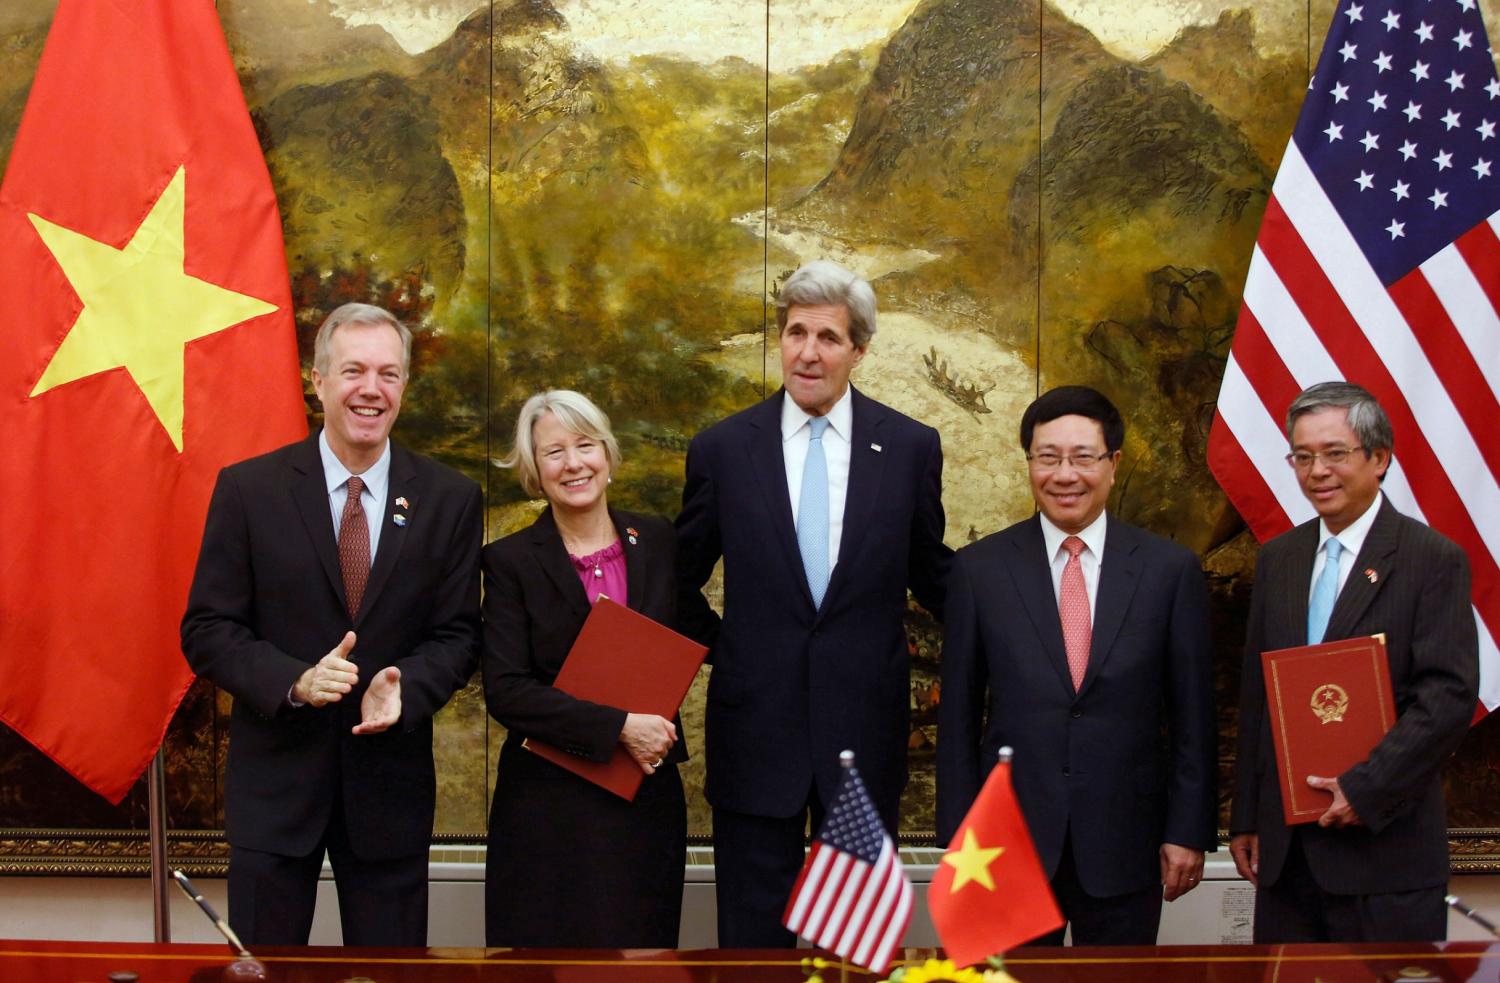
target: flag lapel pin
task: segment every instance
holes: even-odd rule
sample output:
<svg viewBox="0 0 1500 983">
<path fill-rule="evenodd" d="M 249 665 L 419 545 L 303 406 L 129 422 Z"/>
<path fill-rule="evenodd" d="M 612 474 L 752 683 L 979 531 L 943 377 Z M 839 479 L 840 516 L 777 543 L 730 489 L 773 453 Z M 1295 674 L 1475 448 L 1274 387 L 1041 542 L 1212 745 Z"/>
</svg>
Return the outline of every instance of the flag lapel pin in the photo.
<svg viewBox="0 0 1500 983">
<path fill-rule="evenodd" d="M 398 527 L 403 527 L 408 523 L 408 518 L 405 512 L 410 510 L 410 504 L 407 498 L 403 496 L 398 496 L 394 501 L 395 506 L 401 511 L 394 512 L 392 516 L 393 523 Z"/>
<path fill-rule="evenodd" d="M 628 541 L 631 545 L 636 545 L 638 542 L 638 532 L 632 527 L 627 527 L 626 530 Z"/>
<path fill-rule="evenodd" d="M 877 443 L 871 443 L 870 448 L 874 451 L 878 453 L 882 452 L 883 449 L 881 444 Z"/>
<path fill-rule="evenodd" d="M 1367 568 L 1364 573 L 1370 584 L 1374 584 L 1378 582 L 1379 576 L 1377 571 L 1373 568 Z"/>
</svg>

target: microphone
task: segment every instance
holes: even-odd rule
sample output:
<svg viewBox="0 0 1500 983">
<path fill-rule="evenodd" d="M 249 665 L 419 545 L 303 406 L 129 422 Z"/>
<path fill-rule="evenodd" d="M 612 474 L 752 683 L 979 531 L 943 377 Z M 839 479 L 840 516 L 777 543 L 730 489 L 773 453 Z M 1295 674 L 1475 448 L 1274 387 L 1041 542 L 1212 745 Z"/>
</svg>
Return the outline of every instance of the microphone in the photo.
<svg viewBox="0 0 1500 983">
<path fill-rule="evenodd" d="M 264 965 L 254 958 L 227 923 L 215 910 L 180 869 L 171 869 L 171 875 L 178 886 L 199 908 L 226 940 L 240 958 L 224 970 L 223 978 L 231 983 L 242 981 L 266 981 L 268 977 Z"/>
<path fill-rule="evenodd" d="M 1482 915 L 1462 901 L 1455 895 L 1450 894 L 1445 896 L 1445 901 L 1447 905 L 1465 916 L 1496 937 L 1500 937 L 1500 930 L 1494 922 Z"/>
</svg>

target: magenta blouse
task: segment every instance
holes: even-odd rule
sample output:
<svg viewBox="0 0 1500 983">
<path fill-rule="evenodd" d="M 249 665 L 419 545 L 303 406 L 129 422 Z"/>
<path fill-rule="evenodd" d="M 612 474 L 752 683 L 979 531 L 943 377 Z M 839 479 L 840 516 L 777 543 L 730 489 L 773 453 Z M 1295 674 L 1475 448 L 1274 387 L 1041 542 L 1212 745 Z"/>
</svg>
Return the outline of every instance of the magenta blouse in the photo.
<svg viewBox="0 0 1500 983">
<path fill-rule="evenodd" d="M 569 555 L 591 604 L 595 603 L 601 594 L 622 605 L 627 604 L 627 587 L 626 566 L 621 542 L 617 540 L 603 549 L 584 557 Z"/>
</svg>

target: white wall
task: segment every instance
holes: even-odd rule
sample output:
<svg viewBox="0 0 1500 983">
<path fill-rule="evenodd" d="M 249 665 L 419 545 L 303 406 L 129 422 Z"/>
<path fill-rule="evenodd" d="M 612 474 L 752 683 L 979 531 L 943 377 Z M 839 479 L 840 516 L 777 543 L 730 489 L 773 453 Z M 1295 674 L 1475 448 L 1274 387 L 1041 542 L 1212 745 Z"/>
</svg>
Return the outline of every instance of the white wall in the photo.
<svg viewBox="0 0 1500 983">
<path fill-rule="evenodd" d="M 143 878 L 25 877 L 0 877 L 0 939 L 34 939 L 151 941 L 153 933 L 150 881 Z M 1164 907 L 1160 941 L 1164 944 L 1249 942 L 1253 890 L 1236 876 L 1226 853 L 1211 855 L 1203 885 L 1186 897 Z M 432 863 L 429 943 L 434 946 L 483 946 L 483 861 Z M 687 877 L 680 944 L 684 948 L 711 948 L 714 944 L 714 896 L 711 851 L 693 847 Z M 905 943 L 910 946 L 929 947 L 938 945 L 926 908 L 925 893 L 936 851 L 907 849 L 908 869 L 917 887 L 917 907 Z M 187 942 L 218 942 L 215 930 L 188 899 L 173 887 L 171 894 L 172 940 Z M 1467 902 L 1500 921 L 1500 875 L 1455 876 L 1449 887 Z M 336 898 L 330 872 L 325 868 L 311 942 L 336 945 L 340 939 Z M 1482 940 L 1489 937 L 1474 924 L 1450 912 L 1449 939 Z M 224 880 L 202 878 L 194 882 L 222 915 L 227 904 Z"/>
</svg>

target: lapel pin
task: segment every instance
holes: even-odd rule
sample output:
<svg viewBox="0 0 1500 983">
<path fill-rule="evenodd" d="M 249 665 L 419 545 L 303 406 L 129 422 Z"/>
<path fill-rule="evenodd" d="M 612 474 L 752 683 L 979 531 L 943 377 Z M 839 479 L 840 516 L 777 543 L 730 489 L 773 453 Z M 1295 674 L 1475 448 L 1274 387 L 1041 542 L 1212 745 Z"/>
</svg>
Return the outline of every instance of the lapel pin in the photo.
<svg viewBox="0 0 1500 983">
<path fill-rule="evenodd" d="M 626 531 L 629 543 L 632 545 L 636 545 L 638 541 L 638 532 L 632 527 L 627 527 Z"/>
<path fill-rule="evenodd" d="M 403 496 L 396 498 L 395 503 L 399 508 L 410 510 L 410 505 L 407 499 Z"/>
<path fill-rule="evenodd" d="M 1378 579 L 1378 572 L 1373 568 L 1367 568 L 1364 573 L 1370 583 L 1373 584 L 1377 583 Z"/>
<path fill-rule="evenodd" d="M 399 512 L 393 515 L 392 520 L 397 527 L 404 527 L 407 522 L 407 517 Z"/>
<path fill-rule="evenodd" d="M 882 445 L 877 443 L 872 443 L 870 446 L 872 450 L 878 453 L 883 451 Z"/>
</svg>

